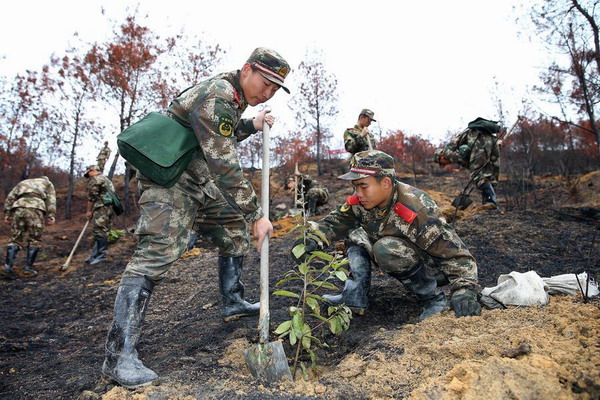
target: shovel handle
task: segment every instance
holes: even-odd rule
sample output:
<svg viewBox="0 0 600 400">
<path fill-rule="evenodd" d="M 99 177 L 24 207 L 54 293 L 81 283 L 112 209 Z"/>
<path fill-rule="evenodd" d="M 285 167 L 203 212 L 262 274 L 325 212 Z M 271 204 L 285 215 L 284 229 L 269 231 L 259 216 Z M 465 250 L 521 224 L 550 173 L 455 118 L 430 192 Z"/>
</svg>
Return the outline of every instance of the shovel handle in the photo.
<svg viewBox="0 0 600 400">
<path fill-rule="evenodd" d="M 269 305 L 269 237 L 265 237 L 260 254 L 260 300 L 259 321 L 260 343 L 268 343 L 269 339 L 269 324 L 270 320 Z M 265 121 L 263 124 L 263 152 L 261 182 L 261 206 L 265 216 L 269 217 L 269 191 L 270 159 L 269 161 L 270 127 Z"/>
<path fill-rule="evenodd" d="M 73 256 L 87 228 L 90 221 L 89 219 L 88 219 L 85 224 L 71 252 L 68 257 L 67 261 L 65 263 L 61 268 L 62 271 L 66 270 L 69 266 L 71 262 Z"/>
</svg>

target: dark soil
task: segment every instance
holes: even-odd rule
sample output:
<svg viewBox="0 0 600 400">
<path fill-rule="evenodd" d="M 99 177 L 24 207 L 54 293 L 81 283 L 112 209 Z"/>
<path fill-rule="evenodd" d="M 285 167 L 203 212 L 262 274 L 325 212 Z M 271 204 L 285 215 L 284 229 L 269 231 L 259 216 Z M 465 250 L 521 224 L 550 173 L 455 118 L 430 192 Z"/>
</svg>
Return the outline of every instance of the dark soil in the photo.
<svg viewBox="0 0 600 400">
<path fill-rule="evenodd" d="M 38 263 L 39 275 L 35 278 L 20 276 L 16 280 L 0 280 L 0 399 L 56 399 L 97 398 L 111 390 L 113 384 L 100 377 L 104 342 L 112 314 L 112 307 L 120 276 L 136 243 L 130 232 L 109 250 L 112 261 L 94 266 L 83 264 L 90 246 L 87 242 L 76 257 L 70 270 L 63 274 L 58 271 L 78 233 L 83 220 L 81 216 L 73 222 L 61 222 L 47 231 L 44 252 Z M 243 368 L 242 355 L 231 354 L 231 348 L 247 342 L 249 347 L 258 340 L 256 317 L 225 324 L 221 320 L 216 250 L 203 248 L 199 256 L 182 259 L 173 266 L 167 279 L 155 289 L 139 348 L 140 358 L 160 375 L 162 382 L 150 399 L 183 398 L 187 395 L 197 398 L 232 399 L 236 398 L 253 399 L 311 398 L 274 387 L 260 387 Z M 481 286 L 495 285 L 498 275 L 512 271 L 536 270 L 540 276 L 588 271 L 597 279 L 600 274 L 600 256 L 598 251 L 588 252 L 593 240 L 600 241 L 598 220 L 571 210 L 538 209 L 534 211 L 482 212 L 456 222 L 456 229 L 478 260 Z M 366 316 L 354 317 L 349 331 L 338 337 L 325 336 L 330 349 L 318 351 L 318 363 L 328 370 L 353 351 L 366 356 L 372 351 L 402 354 L 402 347 L 387 348 L 386 344 L 372 339 L 377 332 L 393 329 L 415 321 L 420 311 L 414 298 L 407 294 L 400 283 L 374 269 L 370 306 Z M 287 255 L 293 239 L 289 234 L 273 239 L 271 249 L 271 286 L 292 266 Z M 252 251 L 245 263 L 246 298 L 258 301 L 258 254 Z M 320 382 L 329 387 L 327 398 L 366 398 L 370 395 L 340 381 L 327 380 Z M 274 296 L 271 300 L 272 330 L 286 318 L 290 299 Z M 325 176 L 336 202 L 350 194 L 350 189 Z M 434 178 L 426 177 L 417 182 L 421 188 L 440 190 Z M 118 221 L 120 228 L 129 228 L 133 220 Z M 5 225 L 0 231 L 4 237 L 8 232 Z M 291 355 L 293 350 L 286 346 L 286 354 Z M 452 189 L 460 187 L 457 181 Z M 18 263 L 22 264 L 22 251 Z"/>
</svg>

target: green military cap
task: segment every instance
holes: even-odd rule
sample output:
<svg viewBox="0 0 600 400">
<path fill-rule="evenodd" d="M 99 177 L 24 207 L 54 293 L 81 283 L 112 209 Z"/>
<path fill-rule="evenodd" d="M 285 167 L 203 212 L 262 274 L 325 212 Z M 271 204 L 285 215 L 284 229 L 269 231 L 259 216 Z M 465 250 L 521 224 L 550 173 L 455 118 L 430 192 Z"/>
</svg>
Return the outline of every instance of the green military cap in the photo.
<svg viewBox="0 0 600 400">
<path fill-rule="evenodd" d="M 365 178 L 371 176 L 387 176 L 392 178 L 395 177 L 395 169 L 393 157 L 379 150 L 369 150 L 367 151 L 359 152 L 354 155 L 350 162 L 350 172 L 347 173 L 338 177 L 339 179 L 350 180 L 355 180 Z"/>
<path fill-rule="evenodd" d="M 372 110 L 368 109 L 364 109 L 360 112 L 359 116 L 365 115 L 365 116 L 369 117 L 372 121 L 377 122 L 373 117 L 374 117 L 374 113 Z"/>
<path fill-rule="evenodd" d="M 86 168 L 86 174 L 85 172 L 84 177 L 88 178 L 89 176 L 89 172 L 93 170 L 95 170 L 101 172 L 101 170 L 99 166 L 97 165 L 91 165 Z"/>
<path fill-rule="evenodd" d="M 270 81 L 275 83 L 284 89 L 289 94 L 290 92 L 288 88 L 284 86 L 284 80 L 287 76 L 290 70 L 290 66 L 289 65 L 282 56 L 273 50 L 261 47 L 254 50 L 248 59 L 247 62 L 257 69 L 261 75 Z"/>
</svg>

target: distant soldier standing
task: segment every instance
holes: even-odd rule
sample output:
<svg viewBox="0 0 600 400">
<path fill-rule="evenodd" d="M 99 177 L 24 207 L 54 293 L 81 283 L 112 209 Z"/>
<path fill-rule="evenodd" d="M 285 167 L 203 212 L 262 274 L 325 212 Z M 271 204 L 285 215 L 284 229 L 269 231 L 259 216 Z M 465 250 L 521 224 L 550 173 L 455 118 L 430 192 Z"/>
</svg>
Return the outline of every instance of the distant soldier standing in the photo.
<svg viewBox="0 0 600 400">
<path fill-rule="evenodd" d="M 438 287 L 437 275 L 441 284 L 450 284 L 451 294 L 450 303 L 457 316 L 480 315 L 481 307 L 477 301 L 478 288 L 477 265 L 473 257 L 453 228 L 440 218 L 437 205 L 425 192 L 396 180 L 393 158 L 388 154 L 375 150 L 356 153 L 352 158 L 350 171 L 338 178 L 351 181 L 357 193 L 349 197 L 344 204 L 316 223 L 314 228 L 326 236 L 329 242 L 345 238 L 350 231 L 362 227 L 368 235 L 368 246 L 352 246 L 347 250 L 352 277 L 347 279 L 342 293 L 334 296 L 323 296 L 334 305 L 344 303 L 360 315 L 368 308 L 368 297 L 371 275 L 371 259 L 384 271 L 401 282 L 409 292 L 413 293 L 423 308 L 419 321 L 442 311 L 447 303 L 445 295 Z M 294 247 L 305 242 L 305 254 L 317 250 L 321 250 L 321 245 L 313 239 L 307 238 L 295 242 Z M 427 266 L 436 270 L 436 277 L 429 274 Z"/>
<path fill-rule="evenodd" d="M 363 109 L 360 113 L 356 125 L 352 128 L 348 128 L 344 133 L 344 145 L 346 150 L 353 155 L 358 152 L 365 151 L 372 149 L 376 149 L 376 142 L 374 136 L 369 132 L 368 128 L 372 122 L 377 122 L 374 118 L 374 112 L 368 109 Z"/>
<path fill-rule="evenodd" d="M 470 170 L 472 183 L 482 192 L 482 203 L 497 206 L 496 194 L 494 187 L 498 180 L 500 167 L 500 153 L 497 134 L 500 130 L 498 123 L 478 117 L 476 120 L 470 122 L 467 129 L 460 134 L 444 147 L 436 150 L 434 154 L 434 161 L 442 166 L 452 163 L 456 163 Z"/>
<path fill-rule="evenodd" d="M 4 206 L 5 222 L 11 225 L 11 235 L 7 250 L 4 273 L 9 276 L 14 276 L 13 267 L 17 252 L 22 248 L 27 248 L 27 254 L 25 272 L 34 276 L 38 274 L 33 266 L 41 245 L 41 238 L 45 225 L 45 218 L 49 226 L 55 223 L 56 201 L 55 188 L 46 176 L 38 178 L 24 180 L 15 186 L 8 195 Z"/>
<path fill-rule="evenodd" d="M 106 352 L 102 372 L 123 386 L 131 388 L 150 384 L 159 377 L 139 360 L 136 348 L 140 337 L 141 326 L 155 285 L 164 279 L 174 262 L 178 260 L 186 248 L 190 229 L 195 228 L 199 234 L 208 236 L 219 248 L 218 267 L 219 284 L 223 300 L 222 313 L 226 321 L 249 315 L 258 314 L 259 306 L 244 300 L 244 287 L 241 281 L 244 257 L 251 250 L 250 229 L 260 245 L 272 232 L 272 224 L 263 213 L 251 183 L 244 176 L 235 151 L 237 143 L 262 129 L 264 123 L 272 125 L 275 119 L 264 109 L 253 119 L 242 119 L 241 116 L 248 106 L 255 106 L 271 99 L 280 88 L 290 93 L 283 85 L 291 67 L 276 51 L 257 47 L 240 70 L 220 74 L 199 83 L 185 91 L 172 101 L 165 115 L 193 131 L 200 148 L 172 188 L 165 188 L 145 178 L 142 171 L 138 171 L 137 178 L 142 193 L 139 201 L 140 215 L 136 231 L 139 243 L 125 270 L 115 299 L 114 316 L 105 347 Z"/>
<path fill-rule="evenodd" d="M 294 177 L 287 178 L 286 189 L 295 194 L 297 184 L 300 190 L 299 194 L 303 194 L 304 200 L 304 204 L 301 203 L 301 198 L 299 198 L 300 203 L 295 205 L 306 210 L 307 217 L 318 215 L 318 207 L 325 205 L 329 199 L 329 193 L 327 188 L 319 184 L 317 180 L 312 178 L 308 174 L 305 174 Z"/>
<path fill-rule="evenodd" d="M 111 154 L 111 151 L 108 145 L 108 141 L 104 141 L 104 146 L 101 150 L 97 157 L 97 163 L 96 165 L 100 168 L 100 172 L 104 172 L 104 167 Z"/>
<path fill-rule="evenodd" d="M 115 216 L 112 204 L 106 196 L 114 193 L 115 189 L 110 179 L 102 174 L 101 169 L 98 165 L 91 165 L 87 169 L 84 175 L 88 179 L 87 190 L 87 198 L 88 198 L 86 215 L 87 219 L 93 221 L 93 229 L 94 245 L 91 253 L 86 261 L 93 265 L 106 261 L 108 244 L 108 234 L 111 230 L 112 220 Z"/>
</svg>

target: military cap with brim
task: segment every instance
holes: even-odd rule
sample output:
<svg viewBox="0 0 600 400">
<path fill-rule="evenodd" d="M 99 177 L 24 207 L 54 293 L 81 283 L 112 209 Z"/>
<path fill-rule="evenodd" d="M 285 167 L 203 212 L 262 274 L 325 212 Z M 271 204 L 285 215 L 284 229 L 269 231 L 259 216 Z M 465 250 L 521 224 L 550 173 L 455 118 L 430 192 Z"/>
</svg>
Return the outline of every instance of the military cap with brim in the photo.
<svg viewBox="0 0 600 400">
<path fill-rule="evenodd" d="M 86 168 L 86 173 L 84 175 L 85 178 L 88 178 L 89 176 L 89 172 L 93 170 L 99 171 L 100 172 L 101 170 L 99 166 L 97 165 L 91 165 Z"/>
<path fill-rule="evenodd" d="M 364 109 L 360 112 L 359 116 L 362 115 L 364 115 L 370 118 L 372 121 L 377 122 L 373 117 L 374 117 L 374 113 L 372 110 L 368 109 Z"/>
<path fill-rule="evenodd" d="M 290 92 L 288 88 L 284 86 L 284 81 L 290 71 L 290 67 L 289 65 L 282 56 L 273 50 L 261 47 L 254 50 L 247 61 L 250 64 L 265 78 L 278 85 L 289 94 Z"/>
<path fill-rule="evenodd" d="M 393 157 L 379 150 L 367 150 L 369 151 L 357 152 L 352 158 L 350 162 L 350 172 L 347 173 L 338 177 L 340 179 L 352 181 L 369 177 L 387 176 L 392 178 L 395 177 L 395 170 Z"/>
</svg>

